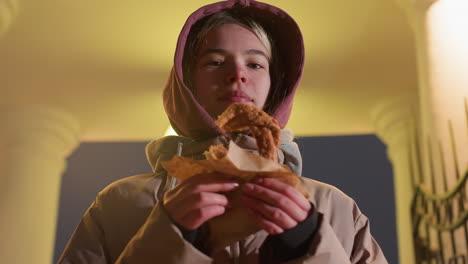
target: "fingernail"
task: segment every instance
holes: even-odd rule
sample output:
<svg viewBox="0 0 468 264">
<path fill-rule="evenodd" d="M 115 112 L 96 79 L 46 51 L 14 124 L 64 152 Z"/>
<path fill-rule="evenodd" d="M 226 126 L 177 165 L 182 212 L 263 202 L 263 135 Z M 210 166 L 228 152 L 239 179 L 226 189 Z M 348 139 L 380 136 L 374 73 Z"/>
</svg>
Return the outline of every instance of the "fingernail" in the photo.
<svg viewBox="0 0 468 264">
<path fill-rule="evenodd" d="M 234 187 L 238 187 L 239 185 L 239 183 L 231 183 L 231 186 Z"/>
<path fill-rule="evenodd" d="M 254 182 L 259 183 L 263 183 L 263 178 L 258 178 L 254 180 L 256 181 Z"/>
</svg>

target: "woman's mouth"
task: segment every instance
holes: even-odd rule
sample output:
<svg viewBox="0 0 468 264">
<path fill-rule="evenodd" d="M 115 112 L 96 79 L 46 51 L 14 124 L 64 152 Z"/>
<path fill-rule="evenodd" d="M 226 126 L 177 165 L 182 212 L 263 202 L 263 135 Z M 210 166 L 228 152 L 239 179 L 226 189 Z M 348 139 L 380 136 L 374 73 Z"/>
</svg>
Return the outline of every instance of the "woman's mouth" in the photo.
<svg viewBox="0 0 468 264">
<path fill-rule="evenodd" d="M 233 91 L 235 92 L 231 92 L 224 94 L 221 98 L 220 96 L 220 100 L 235 103 L 233 102 L 242 103 L 249 103 L 253 102 L 253 99 L 245 93 L 241 91 Z"/>
</svg>

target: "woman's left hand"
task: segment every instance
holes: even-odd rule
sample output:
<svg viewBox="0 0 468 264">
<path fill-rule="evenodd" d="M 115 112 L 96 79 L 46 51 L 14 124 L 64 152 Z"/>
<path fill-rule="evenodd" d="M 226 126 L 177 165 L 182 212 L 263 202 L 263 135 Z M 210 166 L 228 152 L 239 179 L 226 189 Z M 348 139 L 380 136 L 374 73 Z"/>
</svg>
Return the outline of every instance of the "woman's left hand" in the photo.
<svg viewBox="0 0 468 264">
<path fill-rule="evenodd" d="M 245 183 L 242 189 L 243 193 L 242 198 L 249 214 L 257 224 L 270 234 L 278 234 L 294 227 L 307 218 L 313 209 L 310 202 L 297 190 L 293 187 L 278 180 L 271 178 L 259 178 L 250 183 Z"/>
</svg>

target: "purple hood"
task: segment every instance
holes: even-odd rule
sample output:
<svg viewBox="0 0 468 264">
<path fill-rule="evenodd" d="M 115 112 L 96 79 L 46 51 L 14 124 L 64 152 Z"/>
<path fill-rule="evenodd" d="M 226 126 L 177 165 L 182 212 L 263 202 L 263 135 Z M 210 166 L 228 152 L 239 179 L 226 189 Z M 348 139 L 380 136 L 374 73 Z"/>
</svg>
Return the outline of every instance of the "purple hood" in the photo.
<svg viewBox="0 0 468 264">
<path fill-rule="evenodd" d="M 299 28 L 295 21 L 284 11 L 276 7 L 263 3 L 251 0 L 228 0 L 204 6 L 199 9 L 189 16 L 180 34 L 175 52 L 174 65 L 163 91 L 163 103 L 171 124 L 174 129 L 179 135 L 195 139 L 204 139 L 221 134 L 219 127 L 215 124 L 214 120 L 197 101 L 193 94 L 183 81 L 183 73 L 182 64 L 184 51 L 187 38 L 192 27 L 196 22 L 206 16 L 222 10 L 237 7 L 241 7 L 243 11 L 253 16 L 271 35 L 277 49 L 281 67 L 286 72 L 281 89 L 285 90 L 285 96 L 282 102 L 272 115 L 277 119 L 282 129 L 286 126 L 292 109 L 294 94 L 301 78 L 304 62 L 304 50 L 303 39 Z"/>
</svg>

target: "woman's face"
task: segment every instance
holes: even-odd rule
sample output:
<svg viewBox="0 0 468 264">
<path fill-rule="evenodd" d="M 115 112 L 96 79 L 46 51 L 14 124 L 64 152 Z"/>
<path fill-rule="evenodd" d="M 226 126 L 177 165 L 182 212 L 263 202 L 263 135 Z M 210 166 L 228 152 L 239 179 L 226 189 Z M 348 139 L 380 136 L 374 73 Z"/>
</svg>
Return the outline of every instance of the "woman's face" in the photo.
<svg viewBox="0 0 468 264">
<path fill-rule="evenodd" d="M 214 28 L 208 32 L 201 44 L 197 54 L 197 58 L 192 78 L 193 90 L 196 98 L 209 114 L 215 118 L 220 114 L 232 103 L 237 102 L 255 105 L 255 106 L 263 110 L 270 88 L 269 61 L 269 55 L 263 44 L 253 32 L 242 26 L 234 24 L 226 24 Z"/>
</svg>

